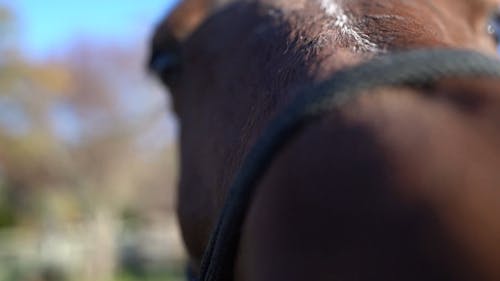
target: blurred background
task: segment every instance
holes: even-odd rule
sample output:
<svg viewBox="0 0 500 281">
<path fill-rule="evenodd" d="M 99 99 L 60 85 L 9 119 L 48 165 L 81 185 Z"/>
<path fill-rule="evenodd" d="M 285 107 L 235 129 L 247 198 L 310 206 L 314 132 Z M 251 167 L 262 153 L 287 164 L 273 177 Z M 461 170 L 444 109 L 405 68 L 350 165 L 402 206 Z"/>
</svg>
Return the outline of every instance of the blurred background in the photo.
<svg viewBox="0 0 500 281">
<path fill-rule="evenodd" d="M 0 0 L 0 281 L 53 281 L 182 280 L 183 252 L 173 211 L 173 205 L 176 170 L 176 121 L 169 109 L 169 101 L 162 88 L 145 70 L 148 44 L 155 23 L 175 5 L 175 0 L 73 0 Z"/>
</svg>

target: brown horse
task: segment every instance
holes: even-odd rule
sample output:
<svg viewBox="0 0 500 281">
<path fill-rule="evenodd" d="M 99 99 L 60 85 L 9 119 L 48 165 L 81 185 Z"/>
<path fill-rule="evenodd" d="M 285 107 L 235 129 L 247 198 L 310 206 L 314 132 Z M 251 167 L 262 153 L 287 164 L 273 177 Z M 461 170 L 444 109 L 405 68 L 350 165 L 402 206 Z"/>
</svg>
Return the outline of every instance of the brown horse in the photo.
<svg viewBox="0 0 500 281">
<path fill-rule="evenodd" d="M 311 124 L 280 153 L 259 184 L 243 227 L 234 268 L 236 280 L 262 281 L 293 280 L 500 280 L 500 82 L 489 79 L 445 79 L 427 88 L 393 87 L 373 90 Z M 178 215 L 193 271 L 198 273 L 203 252 L 224 202 L 228 188 L 247 153 L 267 125 L 303 88 L 334 76 L 339 71 L 379 55 L 404 50 L 435 47 L 469 49 L 494 55 L 496 47 L 489 20 L 499 4 L 492 0 L 263 0 L 248 1 L 186 0 L 158 26 L 153 42 L 152 66 L 170 89 L 181 125 L 181 173 L 178 197 Z"/>
</svg>

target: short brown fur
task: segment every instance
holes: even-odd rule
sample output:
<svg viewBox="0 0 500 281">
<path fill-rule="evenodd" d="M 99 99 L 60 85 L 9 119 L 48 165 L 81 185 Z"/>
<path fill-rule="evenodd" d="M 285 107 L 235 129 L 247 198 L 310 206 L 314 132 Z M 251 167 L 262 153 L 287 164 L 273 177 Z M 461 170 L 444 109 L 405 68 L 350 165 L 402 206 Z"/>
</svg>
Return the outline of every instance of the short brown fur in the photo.
<svg viewBox="0 0 500 281">
<path fill-rule="evenodd" d="M 500 133 L 500 81 L 446 80 L 425 91 L 403 88 L 378 90 L 323 118 L 295 139 L 277 159 L 258 188 L 243 231 L 236 271 L 237 280 L 259 281 L 294 280 L 500 280 Z M 233 1 L 225 6 L 207 0 L 186 0 L 159 27 L 156 34 L 156 45 L 168 33 L 182 43 L 183 64 L 179 79 L 171 87 L 175 108 L 181 123 L 181 179 L 179 187 L 178 214 L 193 268 L 197 270 L 211 230 L 223 203 L 229 185 L 244 156 L 267 124 L 303 87 L 332 76 L 339 70 L 366 60 L 377 54 L 353 50 L 354 40 L 341 34 L 321 8 L 318 1 L 296 0 Z M 384 52 L 427 47 L 467 48 L 490 54 L 495 54 L 495 45 L 486 31 L 487 18 L 499 3 L 485 0 L 361 0 L 339 1 L 355 22 L 357 28 Z"/>
</svg>

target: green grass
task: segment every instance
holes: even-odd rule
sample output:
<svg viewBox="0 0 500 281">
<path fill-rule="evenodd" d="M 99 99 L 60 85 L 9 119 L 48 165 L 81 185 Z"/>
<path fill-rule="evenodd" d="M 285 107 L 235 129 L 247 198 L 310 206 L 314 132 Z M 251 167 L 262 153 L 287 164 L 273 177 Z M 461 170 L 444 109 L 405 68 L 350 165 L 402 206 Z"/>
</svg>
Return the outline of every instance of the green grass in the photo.
<svg viewBox="0 0 500 281">
<path fill-rule="evenodd" d="M 180 270 L 164 270 L 166 271 L 144 274 L 146 275 L 137 275 L 125 272 L 122 272 L 116 275 L 116 278 L 112 281 L 185 281 L 184 271 Z"/>
</svg>

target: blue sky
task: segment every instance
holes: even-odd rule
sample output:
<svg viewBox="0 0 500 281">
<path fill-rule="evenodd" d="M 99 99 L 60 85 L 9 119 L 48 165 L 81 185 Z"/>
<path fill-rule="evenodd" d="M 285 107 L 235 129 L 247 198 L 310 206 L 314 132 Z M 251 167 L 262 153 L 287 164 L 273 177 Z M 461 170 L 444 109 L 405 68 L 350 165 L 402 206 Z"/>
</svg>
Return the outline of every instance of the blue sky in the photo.
<svg viewBox="0 0 500 281">
<path fill-rule="evenodd" d="M 137 52 L 147 52 L 147 44 L 155 23 L 176 4 L 178 0 L 0 0 L 0 5 L 7 5 L 14 13 L 16 20 L 18 40 L 25 56 L 32 60 L 38 60 L 43 61 L 64 52 L 85 40 L 97 45 L 125 45 L 138 46 L 143 48 Z M 132 114 L 141 114 L 149 109 L 153 105 L 165 103 L 163 90 L 155 92 L 151 90 L 150 81 L 144 78 L 145 73 L 142 63 L 137 72 L 137 80 L 131 83 L 137 87 L 131 87 L 130 91 L 136 91 L 132 94 L 125 91 L 117 93 L 125 107 L 131 105 L 132 109 L 125 109 Z M 77 139 L 81 137 L 78 124 L 72 113 L 68 111 L 63 107 L 57 107 L 53 113 L 54 124 L 56 132 L 68 139 Z M 23 124 L 23 119 L 16 114 L 23 111 L 10 106 L 10 111 L 0 110 L 0 126 L 12 128 L 18 133 L 22 133 L 30 124 Z M 142 91 L 148 91 L 148 93 L 137 93 Z"/>
<path fill-rule="evenodd" d="M 150 31 L 153 24 L 170 8 L 175 4 L 177 0 L 0 0 L 0 4 L 6 4 L 13 9 L 18 19 L 22 46 L 29 56 L 38 57 L 43 57 L 70 46 L 71 42 L 79 38 L 87 38 L 105 43 L 112 42 L 127 42 L 127 40 L 140 40 Z"/>
</svg>

